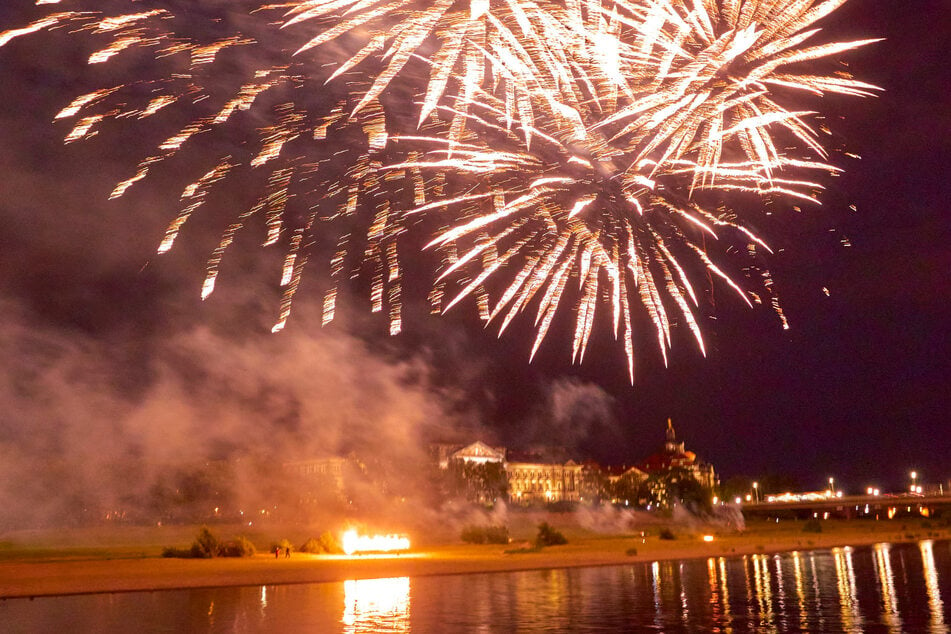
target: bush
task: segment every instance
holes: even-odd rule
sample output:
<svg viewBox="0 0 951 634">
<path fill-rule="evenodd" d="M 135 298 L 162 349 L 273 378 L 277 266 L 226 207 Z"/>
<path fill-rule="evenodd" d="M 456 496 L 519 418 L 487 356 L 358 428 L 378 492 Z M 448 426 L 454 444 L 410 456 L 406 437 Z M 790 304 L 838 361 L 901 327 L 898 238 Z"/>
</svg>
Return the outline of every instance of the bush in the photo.
<svg viewBox="0 0 951 634">
<path fill-rule="evenodd" d="M 461 533 L 461 538 L 465 543 L 482 544 L 508 544 L 510 540 L 507 528 L 503 525 L 493 526 L 487 526 L 469 525 L 464 527 Z"/>
<path fill-rule="evenodd" d="M 538 547 L 567 544 L 567 540 L 563 534 L 552 527 L 546 522 L 542 522 L 538 527 L 538 533 L 535 541 Z"/>
<path fill-rule="evenodd" d="M 659 539 L 664 540 L 676 540 L 676 536 L 670 529 L 665 527 L 660 530 L 658 535 Z"/>
<path fill-rule="evenodd" d="M 171 547 L 167 547 L 162 550 L 162 557 L 167 558 L 193 558 L 192 549 L 188 548 L 183 549 Z"/>
<path fill-rule="evenodd" d="M 461 532 L 461 538 L 464 543 L 481 544 L 486 543 L 486 536 L 484 527 L 473 525 L 466 525 Z"/>
<path fill-rule="evenodd" d="M 489 526 L 485 528 L 486 542 L 490 544 L 507 544 L 511 541 L 509 535 L 507 527 L 503 525 L 496 526 Z"/>
<path fill-rule="evenodd" d="M 218 556 L 222 547 L 220 540 L 204 525 L 199 531 L 195 541 L 191 547 L 191 556 L 197 558 L 212 558 Z"/>
<path fill-rule="evenodd" d="M 334 534 L 329 531 L 325 531 L 318 538 L 319 545 L 323 552 L 330 554 L 342 554 L 344 550 Z"/>
<path fill-rule="evenodd" d="M 303 553 L 314 554 L 321 554 L 323 551 L 318 540 L 314 538 L 308 538 L 302 545 L 298 547 L 298 551 Z"/>
<path fill-rule="evenodd" d="M 326 531 L 317 538 L 310 538 L 302 545 L 297 549 L 301 552 L 313 554 L 341 554 L 343 550 L 335 536 L 330 531 Z"/>
<path fill-rule="evenodd" d="M 250 557 L 256 555 L 256 549 L 252 542 L 243 536 L 239 536 L 233 540 L 225 543 L 219 548 L 219 555 L 225 557 Z"/>
<path fill-rule="evenodd" d="M 190 547 L 185 549 L 172 547 L 163 548 L 161 556 L 167 558 L 211 558 L 220 556 L 235 557 L 251 556 L 255 554 L 255 547 L 250 541 L 243 537 L 239 537 L 229 542 L 223 542 L 205 526 L 202 526 L 197 535 L 195 540 Z"/>
<path fill-rule="evenodd" d="M 805 522 L 803 528 L 803 532 L 812 533 L 822 533 L 822 525 L 820 520 L 816 518 L 811 518 Z"/>
</svg>

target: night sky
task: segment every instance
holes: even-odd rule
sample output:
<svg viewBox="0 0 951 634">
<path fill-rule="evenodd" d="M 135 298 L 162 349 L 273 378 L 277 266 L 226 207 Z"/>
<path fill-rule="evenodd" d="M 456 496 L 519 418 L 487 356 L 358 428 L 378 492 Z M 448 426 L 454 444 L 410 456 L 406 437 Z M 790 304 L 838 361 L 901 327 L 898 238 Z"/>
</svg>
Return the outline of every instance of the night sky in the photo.
<svg viewBox="0 0 951 634">
<path fill-rule="evenodd" d="M 577 457 L 632 464 L 659 448 L 668 416 L 687 446 L 715 465 L 721 476 L 790 474 L 806 489 L 819 488 L 832 476 L 847 489 L 903 487 L 912 468 L 933 483 L 951 478 L 948 414 L 951 409 L 951 280 L 951 224 L 947 207 L 951 194 L 951 75 L 947 60 L 951 13 L 945 0 L 851 0 L 823 24 L 837 39 L 887 38 L 843 57 L 856 77 L 885 88 L 877 99 L 831 98 L 809 105 L 825 114 L 836 150 L 832 159 L 845 175 L 827 179 L 821 206 L 783 217 L 761 231 L 780 251 L 768 261 L 791 328 L 785 332 L 769 308 L 748 309 L 718 288 L 706 323 L 707 357 L 701 356 L 682 326 L 676 330 L 668 369 L 650 344 L 639 347 L 632 387 L 620 347 L 605 328 L 597 330 L 583 365 L 570 365 L 570 324 L 556 325 L 532 364 L 528 360 L 533 338 L 530 320 L 519 320 L 499 339 L 493 326 L 484 331 L 470 304 L 439 318 L 428 316 L 424 290 L 407 298 L 403 334 L 390 339 L 384 317 L 369 314 L 363 296 L 345 300 L 334 324 L 319 330 L 320 294 L 304 287 L 285 333 L 269 334 L 277 314 L 280 255 L 249 245 L 233 251 L 210 301 L 199 301 L 204 264 L 218 237 L 213 219 L 197 219 L 169 255 L 154 255 L 184 184 L 172 173 L 149 180 L 116 203 L 106 200 L 115 183 L 129 176 L 143 154 L 136 126 L 104 131 L 92 141 L 63 146 L 68 124 L 51 124 L 54 114 L 103 75 L 87 76 L 78 45 L 59 34 L 24 37 L 0 50 L 0 281 L 0 352 L 4 357 L 0 443 L 2 456 L 70 450 L 43 439 L 58 428 L 41 420 L 97 420 L 156 400 L 156 385 L 178 385 L 171 400 L 201 397 L 205 425 L 214 426 L 221 412 L 208 397 L 208 378 L 257 386 L 246 390 L 223 384 L 214 394 L 230 403 L 227 415 L 253 419 L 247 442 L 263 443 L 282 425 L 304 435 L 324 424 L 305 413 L 336 408 L 332 398 L 303 407 L 293 402 L 324 393 L 317 385 L 341 370 L 331 354 L 304 364 L 289 363 L 307 343 L 325 348 L 338 341 L 342 357 L 366 359 L 363 374 L 393 370 L 393 383 L 439 406 L 421 428 L 432 439 L 484 440 L 519 447 L 550 443 L 567 445 Z M 0 30 L 24 24 L 36 13 L 30 2 L 16 0 L 0 7 Z M 208 363 L 234 364 L 235 349 L 254 357 L 237 378 L 207 371 Z M 160 430 L 167 424 L 160 415 L 132 414 L 128 426 L 94 433 L 130 434 L 137 423 Z M 90 374 L 98 376 L 96 393 L 84 400 L 68 384 L 86 385 Z M 52 367 L 64 367 L 60 393 L 42 378 Z M 354 391 L 368 399 L 394 398 L 389 391 L 362 387 Z M 296 386 L 277 399 L 265 387 L 273 383 Z M 219 343 L 192 350 L 197 332 Z M 224 204 L 218 218 L 235 213 Z M 122 72 L 121 62 L 103 72 Z"/>
</svg>

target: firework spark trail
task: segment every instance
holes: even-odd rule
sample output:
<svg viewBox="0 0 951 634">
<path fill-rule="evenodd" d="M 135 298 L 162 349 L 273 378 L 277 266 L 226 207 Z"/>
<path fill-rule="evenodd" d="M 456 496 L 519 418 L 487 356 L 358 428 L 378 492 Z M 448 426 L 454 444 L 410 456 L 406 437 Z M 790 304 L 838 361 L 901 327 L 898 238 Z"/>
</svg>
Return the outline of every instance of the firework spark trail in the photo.
<svg viewBox="0 0 951 634">
<path fill-rule="evenodd" d="M 639 12 L 640 21 L 629 16 L 621 21 L 641 39 L 642 65 L 630 71 L 628 87 L 640 92 L 614 112 L 582 111 L 584 134 L 576 135 L 577 126 L 552 108 L 553 121 L 533 120 L 533 133 L 556 144 L 556 157 L 539 163 L 526 143 L 523 156 L 492 172 L 509 174 L 482 183 L 505 203 L 491 207 L 472 205 L 452 216 L 466 219 L 446 229 L 434 243 L 443 244 L 475 239 L 475 247 L 459 246 L 471 256 L 487 243 L 503 245 L 507 222 L 522 222 L 524 215 L 550 222 L 521 226 L 514 249 L 531 253 L 490 314 L 495 317 L 515 296 L 530 297 L 547 285 L 545 310 L 557 305 L 563 293 L 562 272 L 551 259 L 540 256 L 552 249 L 551 233 L 570 236 L 582 246 L 569 252 L 580 285 L 574 341 L 574 356 L 582 359 L 591 328 L 598 277 L 610 285 L 616 337 L 619 312 L 625 312 L 625 345 L 631 366 L 630 323 L 622 275 L 633 276 L 626 286 L 640 288 L 640 296 L 657 328 L 662 352 L 669 343 L 670 316 L 657 288 L 664 288 L 704 351 L 698 320 L 691 307 L 698 304 L 680 260 L 663 241 L 679 244 L 750 303 L 742 288 L 693 243 L 689 230 L 675 220 L 681 217 L 716 238 L 723 227 L 769 250 L 764 241 L 727 215 L 708 211 L 689 199 L 695 190 L 741 191 L 762 197 L 791 196 L 815 202 L 816 181 L 780 176 L 794 170 L 838 171 L 822 160 L 827 156 L 805 118 L 813 113 L 782 108 L 770 91 L 769 84 L 811 93 L 871 94 L 874 86 L 839 76 L 798 75 L 785 67 L 858 48 L 875 40 L 818 45 L 804 49 L 795 49 L 819 30 L 803 31 L 843 2 L 827 2 L 696 2 L 692 7 L 658 2 Z M 499 157 L 497 141 L 492 150 L 469 152 L 450 147 L 427 167 L 460 172 L 473 171 Z M 550 312 L 544 313 L 533 354 L 550 326 Z M 504 108 L 485 93 L 483 115 Z M 684 184 L 670 181 L 676 175 L 689 177 L 689 190 L 682 194 Z M 475 279 L 480 282 L 500 268 L 496 263 Z M 477 286 L 471 281 L 447 307 Z M 723 163 L 722 157 L 740 154 L 746 160 Z M 788 328 L 776 297 L 769 301 Z M 568 222 L 577 215 L 584 219 L 583 230 Z M 587 174 L 569 169 L 571 163 L 589 168 Z M 762 277 L 767 294 L 772 282 L 767 272 Z M 786 145 L 781 153 L 776 146 L 780 137 Z M 816 154 L 820 161 L 796 158 Z M 498 124 L 486 122 L 484 128 L 498 129 Z M 517 169 L 537 165 L 537 172 Z"/>
<path fill-rule="evenodd" d="M 621 339 L 633 381 L 635 311 L 642 306 L 666 361 L 672 325 L 682 320 L 704 351 L 700 325 L 701 300 L 689 278 L 695 269 L 716 276 L 749 303 L 764 294 L 787 328 L 768 270 L 746 275 L 759 292 L 735 281 L 729 263 L 715 262 L 704 239 L 736 245 L 753 257 L 768 244 L 746 227 L 748 220 L 717 202 L 725 193 L 815 201 L 825 174 L 834 172 L 801 99 L 831 93 L 866 97 L 878 89 L 839 72 L 824 75 L 815 60 L 837 56 L 875 40 L 811 44 L 820 31 L 814 26 L 845 0 L 295 0 L 265 6 L 249 1 L 244 20 L 231 20 L 241 9 L 184 19 L 162 4 L 115 0 L 93 10 L 58 12 L 0 34 L 0 48 L 18 37 L 50 30 L 68 31 L 95 42 L 89 65 L 136 54 L 154 60 L 158 74 L 78 95 L 55 118 L 75 121 L 66 143 L 95 137 L 105 124 L 147 119 L 158 127 L 165 112 L 187 112 L 191 122 L 163 140 L 109 196 L 115 200 L 187 147 L 212 145 L 216 129 L 247 134 L 250 110 L 270 123 L 256 126 L 243 154 L 228 153 L 183 190 L 181 211 L 169 225 L 158 251 L 168 251 L 186 222 L 228 178 L 264 172 L 264 194 L 225 229 L 208 263 L 202 298 L 212 294 L 225 252 L 253 216 L 264 218 L 265 244 L 285 247 L 280 280 L 284 292 L 275 332 L 285 326 L 306 264 L 328 245 L 330 284 L 324 295 L 324 324 L 334 318 L 339 284 L 367 268 L 372 311 L 388 310 L 391 334 L 402 329 L 401 235 L 436 228 L 429 242 L 442 263 L 429 300 L 442 312 L 472 296 L 485 322 L 501 319 L 500 334 L 516 315 L 536 305 L 534 357 L 563 302 L 574 303 L 573 359 L 583 360 L 599 306 L 607 305 L 615 338 Z M 234 87 L 222 98 L 221 85 L 238 54 L 254 62 L 226 76 Z"/>
</svg>

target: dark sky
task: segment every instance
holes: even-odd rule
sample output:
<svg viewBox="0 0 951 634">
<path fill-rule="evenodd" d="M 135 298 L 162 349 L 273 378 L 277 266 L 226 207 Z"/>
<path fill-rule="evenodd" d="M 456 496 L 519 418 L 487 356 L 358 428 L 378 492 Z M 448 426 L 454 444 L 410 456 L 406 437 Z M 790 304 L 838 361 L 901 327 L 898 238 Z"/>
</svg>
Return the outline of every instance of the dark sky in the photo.
<svg viewBox="0 0 951 634">
<path fill-rule="evenodd" d="M 236 250 L 212 300 L 198 301 L 203 266 L 217 235 L 199 220 L 168 256 L 153 255 L 168 221 L 175 215 L 182 184 L 171 175 L 149 181 L 118 203 L 105 200 L 115 183 L 129 176 L 141 154 L 138 128 L 106 129 L 93 141 L 63 146 L 66 127 L 50 123 L 54 114 L 97 79 L 87 76 L 78 47 L 60 34 L 24 38 L 0 50 L 0 261 L 2 349 L 7 354 L 0 448 L 16 453 L 22 438 L 51 429 L 36 420 L 64 407 L 34 408 L 23 401 L 59 399 L 33 378 L 74 353 L 94 360 L 74 371 L 101 373 L 109 397 L 135 404 L 149 400 L 169 372 L 179 386 L 208 380 L 208 373 L 186 351 L 168 352 L 204 329 L 241 350 L 253 349 L 272 381 L 275 366 L 287 372 L 286 383 L 301 387 L 287 398 L 306 399 L 306 380 L 338 371 L 333 357 L 322 358 L 323 370 L 288 365 L 290 342 L 348 341 L 379 368 L 400 368 L 400 385 L 441 403 L 436 435 L 479 435 L 511 446 L 560 441 L 582 457 L 629 464 L 658 448 L 668 416 L 689 447 L 714 464 L 722 475 L 792 474 L 807 488 L 820 487 L 830 476 L 854 491 L 872 483 L 900 487 L 913 467 L 931 482 L 951 478 L 949 310 L 951 303 L 951 224 L 946 206 L 951 198 L 951 78 L 946 57 L 951 34 L 951 14 L 944 0 L 852 0 L 825 23 L 829 32 L 844 40 L 883 36 L 886 40 L 844 57 L 857 77 L 886 89 L 877 99 L 828 99 L 818 105 L 835 135 L 832 144 L 862 159 L 835 152 L 832 160 L 847 172 L 828 181 L 822 207 L 780 220 L 763 233 L 781 251 L 768 262 L 792 328 L 784 332 L 769 309 L 748 310 L 720 289 L 706 328 L 708 355 L 702 358 L 682 328 L 676 332 L 668 369 L 649 345 L 639 348 L 634 386 L 630 386 L 619 346 L 603 333 L 595 336 L 583 366 L 571 366 L 567 329 L 556 326 L 533 363 L 527 362 L 533 336 L 529 323 L 518 322 L 500 338 L 482 329 L 466 308 L 439 319 L 428 316 L 421 302 L 408 299 L 404 335 L 388 339 L 384 320 L 367 314 L 361 301 L 346 302 L 336 323 L 319 332 L 314 314 L 320 296 L 303 297 L 285 333 L 270 335 L 279 300 L 272 282 L 280 260 L 255 246 Z M 0 30 L 25 23 L 35 14 L 29 2 L 17 1 L 0 8 Z M 265 394 L 242 395 L 236 411 L 266 419 L 274 412 Z M 68 411 L 85 420 L 100 415 L 101 399 L 71 398 Z M 290 407 L 281 416 L 300 417 L 305 408 Z M 372 400 L 391 392 L 360 389 Z M 206 425 L 215 426 L 216 408 L 209 409 Z M 240 390 L 222 388 L 221 398 Z"/>
</svg>

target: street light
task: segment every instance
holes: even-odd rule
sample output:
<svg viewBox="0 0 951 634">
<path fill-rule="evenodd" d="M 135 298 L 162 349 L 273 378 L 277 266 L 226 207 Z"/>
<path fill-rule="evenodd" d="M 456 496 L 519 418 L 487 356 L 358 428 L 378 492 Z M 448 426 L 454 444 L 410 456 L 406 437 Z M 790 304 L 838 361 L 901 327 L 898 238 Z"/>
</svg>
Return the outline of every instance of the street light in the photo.
<svg viewBox="0 0 951 634">
<path fill-rule="evenodd" d="M 834 477 L 829 477 L 830 491 L 833 496 L 835 496 L 836 491 L 835 490 L 834 481 Z"/>
<path fill-rule="evenodd" d="M 759 501 L 758 488 L 758 482 L 754 482 L 752 483 L 753 489 L 753 496 L 755 501 L 757 502 Z"/>
<path fill-rule="evenodd" d="M 917 475 L 918 477 L 917 471 L 911 471 L 910 476 L 912 481 L 911 488 L 911 492 L 916 492 L 917 488 Z"/>
</svg>

